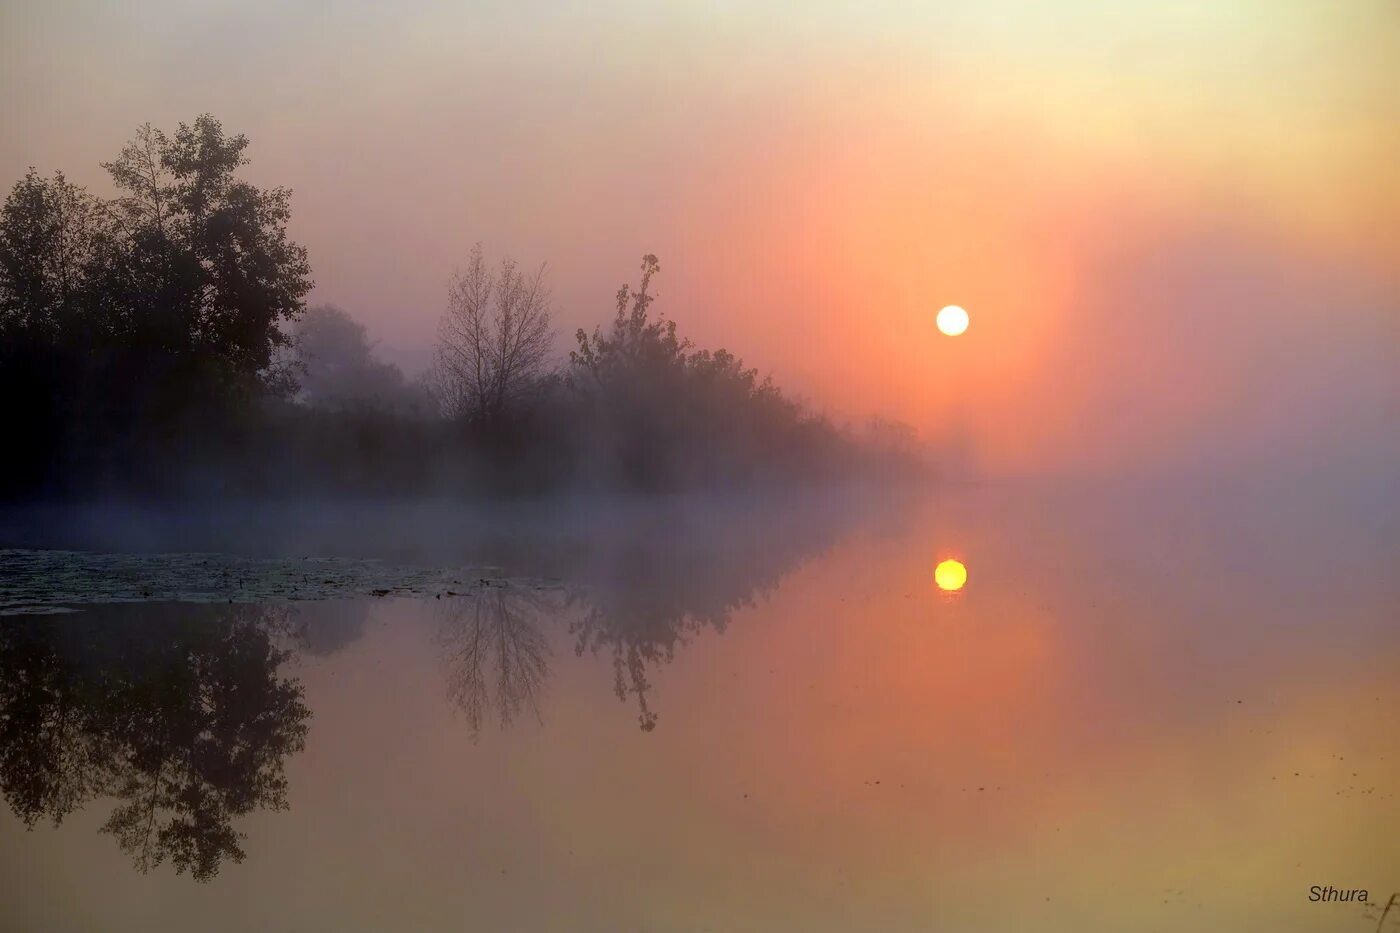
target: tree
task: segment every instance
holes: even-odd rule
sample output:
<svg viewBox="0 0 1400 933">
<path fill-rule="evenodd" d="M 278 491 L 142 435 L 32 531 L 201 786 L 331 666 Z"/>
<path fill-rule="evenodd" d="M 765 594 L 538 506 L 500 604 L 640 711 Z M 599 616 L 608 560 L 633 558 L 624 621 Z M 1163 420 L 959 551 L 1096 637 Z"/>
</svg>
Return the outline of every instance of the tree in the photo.
<svg viewBox="0 0 1400 933">
<path fill-rule="evenodd" d="M 298 400 L 312 407 L 331 409 L 369 408 L 401 413 L 424 415 L 430 410 L 430 401 L 421 387 L 408 385 L 399 367 L 376 358 L 363 325 L 337 306 L 325 304 L 310 308 L 293 324 L 291 354 L 299 387 Z"/>
<path fill-rule="evenodd" d="M 6 338 L 54 341 L 77 324 L 87 292 L 87 278 L 104 232 L 102 225 L 103 206 L 82 188 L 69 183 L 61 172 L 48 181 L 32 168 L 14 185 L 0 215 L 0 335 Z"/>
<path fill-rule="evenodd" d="M 182 430 L 208 433 L 244 401 L 269 391 L 287 392 L 292 386 L 275 353 L 289 341 L 283 326 L 300 315 L 310 283 L 306 251 L 286 237 L 290 195 L 284 188 L 260 189 L 236 177 L 245 161 L 246 136 L 226 136 L 217 120 L 205 114 L 170 136 L 144 125 L 115 160 L 105 165 L 122 196 L 106 202 L 69 183 L 61 173 L 48 180 L 31 170 L 12 188 L 0 212 L 0 393 L 33 401 L 8 429 L 14 452 L 0 467 L 0 493 L 82 482 L 115 467 L 141 469 L 140 461 Z"/>
<path fill-rule="evenodd" d="M 522 404 L 544 379 L 552 343 L 550 294 L 545 286 L 545 266 L 541 266 L 534 275 L 523 274 L 511 259 L 502 260 L 498 271 L 489 270 L 479 243 L 472 250 L 466 269 L 455 274 L 449 285 L 448 308 L 441 321 L 433 374 L 442 406 L 447 415 L 487 427 L 500 425 L 512 408 Z"/>
<path fill-rule="evenodd" d="M 676 322 L 662 318 L 652 319 L 648 310 L 656 297 L 650 293 L 651 280 L 660 270 L 659 261 L 654 254 L 648 254 L 642 259 L 640 283 L 635 290 L 625 283 L 617 292 L 615 316 L 608 333 L 597 327 L 591 336 L 581 328 L 575 333 L 579 348 L 569 354 L 576 374 L 574 386 L 589 389 L 577 376 L 583 376 L 595 386 L 603 387 L 649 375 L 653 377 L 684 365 L 690 341 L 678 339 Z"/>
<path fill-rule="evenodd" d="M 0 492 L 41 487 L 64 461 L 64 442 L 80 398 L 81 374 L 91 360 L 89 307 L 95 295 L 93 270 L 110 253 L 112 217 L 103 204 L 59 173 L 47 180 L 31 168 L 13 187 L 0 210 L 0 396 L 26 400 L 11 413 L 6 426 L 11 451 L 0 465 Z"/>
<path fill-rule="evenodd" d="M 235 177 L 236 170 L 247 163 L 245 135 L 226 136 L 219 121 L 206 114 L 190 125 L 182 123 L 172 138 L 146 124 L 106 169 L 124 195 L 115 206 L 122 219 L 120 261 L 104 269 L 102 313 L 124 346 L 140 348 L 141 356 L 158 361 L 158 371 L 188 378 L 205 377 L 227 387 L 285 388 L 271 367 L 276 349 L 289 343 L 280 325 L 298 317 L 311 284 L 306 250 L 286 237 L 290 192 L 283 188 L 261 189 Z"/>
<path fill-rule="evenodd" d="M 780 461 L 800 462 L 816 451 L 805 440 L 818 426 L 773 384 L 726 350 L 694 350 L 690 341 L 678 336 L 676 322 L 653 314 L 652 281 L 660 269 L 656 255 L 643 256 L 640 283 L 635 289 L 625 284 L 617 293 L 614 319 L 607 330 L 577 331 L 578 349 L 571 353 L 570 383 L 580 399 L 590 435 L 629 485 L 660 489 L 693 482 L 712 483 L 751 480 L 764 471 L 773 472 Z"/>
</svg>

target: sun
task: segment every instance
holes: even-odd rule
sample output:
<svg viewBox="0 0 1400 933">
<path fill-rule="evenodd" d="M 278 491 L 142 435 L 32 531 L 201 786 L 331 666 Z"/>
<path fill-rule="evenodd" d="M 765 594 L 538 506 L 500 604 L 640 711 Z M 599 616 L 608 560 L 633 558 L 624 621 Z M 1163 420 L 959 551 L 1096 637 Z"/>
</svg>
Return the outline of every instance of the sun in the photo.
<svg viewBox="0 0 1400 933">
<path fill-rule="evenodd" d="M 935 581 L 939 588 L 946 591 L 957 591 L 963 588 L 967 579 L 967 570 L 963 563 L 954 559 L 947 559 L 937 565 L 934 572 Z"/>
<path fill-rule="evenodd" d="M 957 336 L 962 334 L 966 331 L 969 324 L 969 315 L 962 307 L 955 305 L 951 305 L 941 308 L 936 317 L 936 325 L 940 332 L 948 336 Z"/>
</svg>

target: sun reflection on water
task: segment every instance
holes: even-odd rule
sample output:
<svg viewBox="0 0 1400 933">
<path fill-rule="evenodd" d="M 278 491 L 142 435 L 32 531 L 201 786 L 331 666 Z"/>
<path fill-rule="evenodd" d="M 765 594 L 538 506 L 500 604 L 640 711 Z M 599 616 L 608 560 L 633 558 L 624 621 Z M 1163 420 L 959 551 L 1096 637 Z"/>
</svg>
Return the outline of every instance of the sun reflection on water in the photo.
<svg viewBox="0 0 1400 933">
<path fill-rule="evenodd" d="M 935 581 L 939 588 L 945 591 L 952 592 L 959 591 L 965 586 L 967 578 L 967 569 L 963 563 L 954 559 L 945 559 L 937 565 L 934 572 Z"/>
</svg>

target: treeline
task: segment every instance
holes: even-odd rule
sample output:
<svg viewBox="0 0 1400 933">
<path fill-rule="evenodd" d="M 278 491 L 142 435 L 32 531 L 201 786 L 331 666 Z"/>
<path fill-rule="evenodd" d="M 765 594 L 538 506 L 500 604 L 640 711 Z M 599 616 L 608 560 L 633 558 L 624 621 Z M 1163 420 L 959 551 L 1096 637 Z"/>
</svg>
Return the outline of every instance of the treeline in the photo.
<svg viewBox="0 0 1400 933">
<path fill-rule="evenodd" d="M 0 214 L 0 391 L 9 402 L 0 492 L 7 497 L 80 497 L 104 494 L 533 493 L 572 488 L 673 489 L 826 479 L 873 471 L 904 474 L 922 469 L 910 432 L 887 424 L 859 439 L 804 408 L 727 352 L 696 349 L 652 309 L 657 258 L 644 257 L 639 284 L 620 289 L 612 321 L 590 333 L 580 330 L 566 362 L 556 354 L 550 297 L 543 268 L 529 274 L 508 260 L 492 268 L 478 247 L 450 284 L 433 367 L 420 383 L 374 357 L 362 327 L 337 309 L 304 307 L 312 284 L 306 250 L 288 238 L 289 191 L 256 187 L 238 177 L 248 143 L 206 115 L 168 135 L 145 125 L 106 169 L 119 193 L 103 200 L 57 174 L 48 179 L 31 170 L 13 186 Z"/>
</svg>

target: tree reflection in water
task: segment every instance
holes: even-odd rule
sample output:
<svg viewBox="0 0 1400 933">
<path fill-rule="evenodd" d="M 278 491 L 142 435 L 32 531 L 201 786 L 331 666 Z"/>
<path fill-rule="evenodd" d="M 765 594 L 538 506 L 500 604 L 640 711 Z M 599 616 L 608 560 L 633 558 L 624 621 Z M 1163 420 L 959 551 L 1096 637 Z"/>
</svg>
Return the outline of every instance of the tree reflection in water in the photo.
<svg viewBox="0 0 1400 933">
<path fill-rule="evenodd" d="M 648 694 L 652 686 L 647 674 L 648 669 L 674 660 L 677 648 L 687 643 L 709 626 L 722 634 L 729 620 L 728 610 L 714 615 L 693 615 L 680 608 L 664 610 L 648 605 L 638 606 L 635 596 L 624 591 L 605 593 L 594 590 L 587 597 L 590 601 L 580 617 L 570 624 L 569 631 L 576 637 L 575 652 L 580 657 L 586 652 L 611 655 L 614 678 L 614 691 L 619 700 L 626 701 L 629 695 L 635 697 L 639 709 L 638 722 L 643 731 L 653 731 L 659 718 L 650 708 Z"/>
<path fill-rule="evenodd" d="M 501 726 L 506 727 L 522 711 L 527 709 L 539 718 L 538 698 L 548 672 L 549 649 L 539 621 L 560 611 L 552 592 L 505 581 L 484 581 L 466 593 L 449 595 L 439 619 L 438 637 L 444 656 L 449 698 L 465 713 L 474 738 L 494 706 Z"/>
<path fill-rule="evenodd" d="M 579 581 L 571 599 L 582 611 L 569 624 L 576 654 L 610 655 L 614 677 L 614 691 L 620 700 L 636 699 L 640 729 L 650 732 L 657 726 L 658 716 L 651 708 L 649 671 L 674 660 L 678 650 L 707 630 L 723 633 L 735 612 L 757 605 L 779 586 L 784 577 L 828 548 L 855 524 L 885 517 L 860 507 L 860 502 L 837 499 L 800 508 L 764 508 L 758 503 L 742 499 L 722 507 L 651 512 L 641 521 L 609 528 L 589 538 L 586 560 L 570 575 Z"/>
<path fill-rule="evenodd" d="M 790 572 L 828 547 L 867 512 L 829 504 L 815 509 L 758 511 L 745 499 L 729 507 L 650 509 L 633 521 L 614 520 L 572 537 L 560 534 L 521 538 L 505 549 L 521 557 L 518 566 L 535 566 L 544 576 L 570 581 L 556 589 L 519 580 L 483 579 L 467 592 L 444 594 L 437 630 L 451 700 L 466 716 L 474 738 L 493 712 L 503 728 L 527 710 L 539 718 L 539 699 L 550 667 L 549 626 L 566 625 L 576 656 L 588 654 L 610 658 L 616 697 L 637 702 L 640 729 L 651 732 L 659 721 L 651 702 L 651 673 L 706 630 L 723 633 L 735 611 L 758 604 Z M 530 560 L 535 552 L 551 555 L 549 561 Z"/>
<path fill-rule="evenodd" d="M 280 610 L 249 606 L 207 607 L 149 605 L 113 607 L 66 616 L 13 618 L 0 627 L 0 792 L 28 828 L 45 818 L 55 823 L 100 796 L 120 801 L 103 826 L 142 873 L 165 862 L 201 881 L 214 877 L 225 858 L 240 863 L 245 856 L 233 821 L 258 809 L 286 808 L 285 758 L 303 748 L 309 714 L 298 683 L 277 673 L 289 653 L 276 645 L 286 617 Z"/>
</svg>

